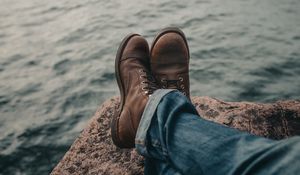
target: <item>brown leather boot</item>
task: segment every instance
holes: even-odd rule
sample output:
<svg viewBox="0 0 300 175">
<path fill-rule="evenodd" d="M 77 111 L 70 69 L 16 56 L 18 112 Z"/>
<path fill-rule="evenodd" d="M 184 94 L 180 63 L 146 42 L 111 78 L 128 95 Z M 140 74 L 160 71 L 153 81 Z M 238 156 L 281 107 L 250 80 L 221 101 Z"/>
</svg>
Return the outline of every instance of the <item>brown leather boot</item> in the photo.
<svg viewBox="0 0 300 175">
<path fill-rule="evenodd" d="M 159 33 L 154 40 L 151 47 L 150 56 L 151 71 L 153 76 L 154 76 L 159 87 L 159 88 L 170 89 L 177 89 L 181 91 L 185 95 L 190 99 L 189 74 L 189 50 L 188 46 L 187 41 L 184 34 L 180 29 L 176 28 L 166 28 Z"/>
<path fill-rule="evenodd" d="M 156 90 L 156 85 L 154 82 L 154 78 L 152 78 L 149 72 L 150 65 L 149 60 L 149 47 L 147 42 L 144 38 L 137 34 L 131 34 L 124 39 L 120 45 L 116 56 L 115 65 L 115 72 L 118 85 L 120 90 L 121 96 L 120 106 L 118 112 L 113 116 L 111 128 L 112 139 L 115 145 L 121 148 L 133 148 L 135 145 L 134 141 L 138 126 L 143 112 L 149 96 L 151 94 Z"/>
</svg>

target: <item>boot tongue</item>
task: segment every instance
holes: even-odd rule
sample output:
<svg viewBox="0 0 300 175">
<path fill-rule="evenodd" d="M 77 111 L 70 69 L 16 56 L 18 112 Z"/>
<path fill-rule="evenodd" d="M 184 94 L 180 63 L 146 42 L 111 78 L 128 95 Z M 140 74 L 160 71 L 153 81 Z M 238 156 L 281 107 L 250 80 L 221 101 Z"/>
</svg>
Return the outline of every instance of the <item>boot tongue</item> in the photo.
<svg viewBox="0 0 300 175">
<path fill-rule="evenodd" d="M 178 87 L 178 80 L 166 80 L 167 86 L 168 88 L 173 89 L 177 89 Z"/>
</svg>

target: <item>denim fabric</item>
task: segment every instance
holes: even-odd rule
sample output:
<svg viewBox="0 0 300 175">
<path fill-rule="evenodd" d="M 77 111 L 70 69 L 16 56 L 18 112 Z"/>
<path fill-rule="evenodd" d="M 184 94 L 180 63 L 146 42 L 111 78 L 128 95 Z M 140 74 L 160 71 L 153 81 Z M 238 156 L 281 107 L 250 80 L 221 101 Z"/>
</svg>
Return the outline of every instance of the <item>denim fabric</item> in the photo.
<svg viewBox="0 0 300 175">
<path fill-rule="evenodd" d="M 145 108 L 138 130 L 136 138 L 136 147 L 139 153 L 145 157 L 145 175 L 176 174 L 194 175 L 209 174 L 219 175 L 232 174 L 240 175 L 247 174 L 260 174 L 264 175 L 271 174 L 281 174 L 285 175 L 292 174 L 299 174 L 300 170 L 300 137 L 295 137 L 279 141 L 272 140 L 256 136 L 212 122 L 203 119 L 198 115 L 196 110 L 189 100 L 182 94 L 178 91 L 164 90 L 157 90 L 151 97 Z"/>
</svg>

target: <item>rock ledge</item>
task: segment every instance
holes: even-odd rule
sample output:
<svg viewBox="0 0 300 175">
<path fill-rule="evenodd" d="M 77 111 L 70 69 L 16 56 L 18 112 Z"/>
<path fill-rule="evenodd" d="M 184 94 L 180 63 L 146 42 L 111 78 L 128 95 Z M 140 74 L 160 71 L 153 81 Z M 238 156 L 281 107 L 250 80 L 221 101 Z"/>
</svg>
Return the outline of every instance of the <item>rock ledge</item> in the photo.
<svg viewBox="0 0 300 175">
<path fill-rule="evenodd" d="M 110 133 L 110 120 L 112 115 L 118 107 L 119 103 L 119 97 L 115 97 L 106 101 L 99 107 L 87 126 L 73 144 L 69 150 L 58 164 L 52 171 L 52 175 L 84 174 L 97 175 L 95 174 L 108 175 L 134 175 L 143 174 L 143 158 L 137 154 L 134 149 L 119 149 L 112 144 Z M 202 118 L 222 124 L 258 135 L 274 139 L 282 139 L 296 135 L 300 135 L 300 100 L 280 101 L 268 104 L 244 102 L 225 102 L 214 98 L 206 97 L 193 97 L 192 101 Z"/>
</svg>

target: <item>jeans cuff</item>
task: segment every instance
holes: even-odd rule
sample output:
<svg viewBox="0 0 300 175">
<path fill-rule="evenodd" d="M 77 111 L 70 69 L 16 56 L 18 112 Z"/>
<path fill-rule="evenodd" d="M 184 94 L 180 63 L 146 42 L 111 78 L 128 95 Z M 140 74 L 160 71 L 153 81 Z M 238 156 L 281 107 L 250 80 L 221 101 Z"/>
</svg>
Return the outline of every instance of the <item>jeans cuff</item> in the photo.
<svg viewBox="0 0 300 175">
<path fill-rule="evenodd" d="M 167 94 L 173 91 L 177 91 L 174 89 L 158 89 L 150 96 L 148 101 L 146 105 L 140 121 L 136 136 L 135 141 L 136 148 L 139 153 L 143 155 L 145 155 L 146 151 L 147 140 L 146 139 L 148 130 L 150 126 L 152 119 L 159 104 L 162 98 Z"/>
</svg>

